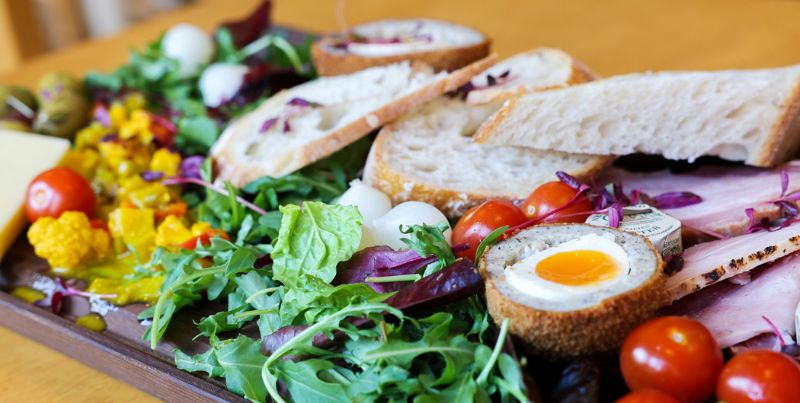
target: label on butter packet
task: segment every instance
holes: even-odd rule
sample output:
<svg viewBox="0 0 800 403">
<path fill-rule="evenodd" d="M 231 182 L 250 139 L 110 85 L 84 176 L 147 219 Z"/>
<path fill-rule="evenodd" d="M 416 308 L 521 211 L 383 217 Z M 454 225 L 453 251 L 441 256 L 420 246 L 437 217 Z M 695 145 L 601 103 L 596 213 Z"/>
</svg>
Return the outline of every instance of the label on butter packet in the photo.
<svg viewBox="0 0 800 403">
<path fill-rule="evenodd" d="M 657 209 L 645 204 L 633 205 L 623 208 L 624 216 L 618 228 L 622 230 L 639 234 L 647 237 L 665 258 L 682 252 L 681 225 L 680 221 L 668 215 Z M 599 226 L 608 226 L 609 219 L 607 214 L 593 214 L 587 218 L 586 223 Z"/>
</svg>

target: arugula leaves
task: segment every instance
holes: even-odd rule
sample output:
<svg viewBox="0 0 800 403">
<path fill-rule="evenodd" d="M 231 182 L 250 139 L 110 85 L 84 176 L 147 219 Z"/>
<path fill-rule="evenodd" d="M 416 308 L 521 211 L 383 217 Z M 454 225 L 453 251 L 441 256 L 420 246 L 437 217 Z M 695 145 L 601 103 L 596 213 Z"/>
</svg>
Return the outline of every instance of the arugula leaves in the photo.
<svg viewBox="0 0 800 403">
<path fill-rule="evenodd" d="M 434 273 L 451 264 L 456 260 L 455 256 L 449 244 L 443 235 L 450 228 L 447 223 L 443 222 L 434 226 L 426 225 L 413 225 L 409 227 L 401 227 L 400 231 L 405 234 L 409 234 L 409 238 L 402 238 L 401 241 L 407 245 L 409 249 L 413 250 L 423 257 L 436 256 L 439 260 L 428 265 L 424 271 L 422 276 L 427 276 Z"/>
</svg>

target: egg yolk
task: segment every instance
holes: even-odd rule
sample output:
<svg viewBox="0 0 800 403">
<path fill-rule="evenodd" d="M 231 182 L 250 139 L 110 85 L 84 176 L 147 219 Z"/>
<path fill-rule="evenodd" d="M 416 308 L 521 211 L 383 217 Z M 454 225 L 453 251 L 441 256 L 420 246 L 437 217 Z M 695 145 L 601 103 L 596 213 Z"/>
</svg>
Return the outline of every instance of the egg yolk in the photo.
<svg viewBox="0 0 800 403">
<path fill-rule="evenodd" d="M 536 275 L 545 280 L 568 286 L 579 286 L 588 285 L 612 279 L 618 276 L 620 272 L 620 267 L 612 257 L 602 252 L 594 250 L 576 250 L 556 253 L 540 261 L 535 268 Z"/>
</svg>

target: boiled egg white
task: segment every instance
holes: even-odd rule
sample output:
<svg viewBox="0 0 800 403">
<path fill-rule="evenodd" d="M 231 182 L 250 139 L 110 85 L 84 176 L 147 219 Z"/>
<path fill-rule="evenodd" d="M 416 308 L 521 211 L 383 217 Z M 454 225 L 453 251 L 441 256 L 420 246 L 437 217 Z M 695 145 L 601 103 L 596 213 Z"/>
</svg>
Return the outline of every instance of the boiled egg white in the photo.
<svg viewBox="0 0 800 403">
<path fill-rule="evenodd" d="M 215 49 L 214 43 L 211 36 L 198 27 L 194 25 L 184 23 L 176 25 L 166 32 L 162 40 L 161 47 L 165 56 L 176 60 L 179 64 L 179 70 L 181 78 L 188 78 L 197 74 L 202 66 L 209 63 L 213 56 Z"/>
<path fill-rule="evenodd" d="M 400 231 L 400 225 L 406 227 L 412 225 L 436 225 L 443 222 L 449 224 L 445 215 L 437 208 L 427 203 L 416 201 L 408 201 L 397 205 L 384 215 L 374 220 L 369 230 L 373 232 L 369 235 L 374 239 L 374 245 L 387 245 L 393 248 L 398 249 L 407 247 L 400 239 L 409 237 Z M 446 240 L 449 244 L 451 240 L 452 229 L 448 229 L 444 234 Z"/>
<path fill-rule="evenodd" d="M 202 73 L 198 83 L 203 99 L 205 105 L 209 107 L 217 107 L 235 96 L 244 83 L 244 79 L 249 70 L 247 66 L 237 64 L 221 63 L 216 63 L 207 67 Z"/>
<path fill-rule="evenodd" d="M 436 225 L 442 222 L 448 223 L 446 216 L 437 208 L 427 203 L 416 201 L 403 202 L 392 208 L 391 202 L 388 196 L 381 191 L 364 184 L 360 180 L 355 180 L 350 183 L 350 187 L 335 203 L 341 205 L 351 205 L 358 208 L 363 218 L 361 243 L 359 249 L 373 246 L 386 245 L 396 249 L 408 248 L 400 239 L 409 237 L 400 231 L 400 226 L 407 227 L 413 225 Z M 452 230 L 448 229 L 444 234 L 446 240 L 450 244 Z"/>
<path fill-rule="evenodd" d="M 387 213 L 392 207 L 389 197 L 384 193 L 363 183 L 359 180 L 350 181 L 350 187 L 340 197 L 335 204 L 344 205 L 351 205 L 358 208 L 365 223 L 369 223 Z"/>
<path fill-rule="evenodd" d="M 630 265 L 628 256 L 621 246 L 615 242 L 613 238 L 595 234 L 585 234 L 576 239 L 565 242 L 553 247 L 529 251 L 517 262 L 506 268 L 505 273 L 508 283 L 518 292 L 543 300 L 562 301 L 580 297 L 608 287 L 625 279 Z"/>
</svg>

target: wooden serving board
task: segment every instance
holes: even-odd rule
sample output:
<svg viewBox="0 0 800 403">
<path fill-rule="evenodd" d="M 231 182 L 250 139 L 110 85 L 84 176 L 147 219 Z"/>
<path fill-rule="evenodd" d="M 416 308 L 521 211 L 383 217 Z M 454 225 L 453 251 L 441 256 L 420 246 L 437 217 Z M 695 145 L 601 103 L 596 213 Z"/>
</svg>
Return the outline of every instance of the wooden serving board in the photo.
<svg viewBox="0 0 800 403">
<path fill-rule="evenodd" d="M 193 321 L 203 316 L 203 312 L 195 310 L 186 310 L 175 316 L 168 331 L 158 349 L 152 351 L 142 337 L 145 329 L 136 318 L 144 305 L 130 305 L 108 313 L 105 317 L 107 328 L 103 333 L 95 333 L 74 323 L 74 318 L 89 311 L 88 301 L 81 297 L 69 297 L 65 299 L 61 315 L 54 314 L 48 309 L 29 304 L 10 295 L 11 289 L 23 285 L 29 285 L 37 275 L 42 275 L 48 271 L 47 263 L 34 255 L 31 247 L 23 233 L 0 265 L 0 324 L 27 337 L 56 350 L 157 397 L 166 401 L 221 402 L 239 402 L 245 399 L 228 391 L 220 379 L 187 373 L 177 369 L 173 361 L 173 350 L 178 348 L 190 354 L 206 351 L 209 346 L 206 338 L 193 339 L 198 331 Z"/>
</svg>

